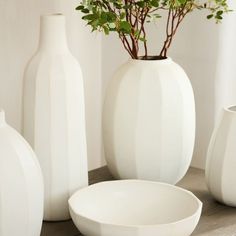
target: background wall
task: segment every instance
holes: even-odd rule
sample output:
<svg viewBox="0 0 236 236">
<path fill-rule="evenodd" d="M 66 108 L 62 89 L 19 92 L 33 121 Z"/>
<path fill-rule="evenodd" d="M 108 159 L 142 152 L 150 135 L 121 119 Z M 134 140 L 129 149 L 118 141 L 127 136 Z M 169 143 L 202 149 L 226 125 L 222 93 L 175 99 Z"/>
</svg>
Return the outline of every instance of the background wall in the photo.
<svg viewBox="0 0 236 236">
<path fill-rule="evenodd" d="M 79 60 L 84 72 L 86 111 L 88 150 L 89 162 L 89 168 L 92 169 L 100 166 L 102 162 L 101 157 L 102 150 L 101 139 L 101 85 L 101 35 L 91 34 L 89 29 L 85 27 L 78 14 L 75 10 L 76 5 L 76 1 L 72 0 L 4 0 L 0 0 L 0 105 L 6 112 L 8 123 L 20 131 L 21 129 L 21 100 L 23 72 L 28 60 L 33 54 L 37 48 L 39 33 L 39 18 L 41 14 L 60 12 L 65 14 L 67 18 L 67 26 L 69 45 L 72 52 Z"/>
<path fill-rule="evenodd" d="M 115 35 L 108 37 L 90 33 L 90 29 L 85 27 L 85 23 L 81 21 L 78 13 L 74 9 L 78 1 L 70 0 L 0 0 L 0 107 L 4 108 L 7 114 L 8 122 L 17 129 L 21 130 L 21 98 L 23 71 L 28 60 L 37 48 L 39 29 L 39 16 L 46 13 L 61 12 L 66 15 L 69 44 L 72 52 L 79 60 L 84 72 L 87 130 L 89 168 L 94 169 L 104 164 L 101 133 L 101 111 L 106 87 L 116 68 L 128 59 L 128 55 L 123 49 L 121 44 Z M 236 103 L 236 92 L 235 72 L 236 62 L 234 56 L 236 35 L 235 31 L 236 13 L 231 13 L 222 24 L 217 25 L 212 21 L 206 21 L 204 11 L 190 14 L 181 27 L 170 51 L 169 56 L 183 67 L 189 76 L 195 93 L 197 117 L 197 132 L 195 150 L 192 165 L 197 167 L 204 168 L 207 148 L 215 120 L 222 106 Z M 150 54 L 157 53 L 163 41 L 163 27 L 164 23 L 160 22 L 161 24 L 149 26 L 149 39 Z M 231 0 L 234 8 L 236 3 Z"/>
</svg>

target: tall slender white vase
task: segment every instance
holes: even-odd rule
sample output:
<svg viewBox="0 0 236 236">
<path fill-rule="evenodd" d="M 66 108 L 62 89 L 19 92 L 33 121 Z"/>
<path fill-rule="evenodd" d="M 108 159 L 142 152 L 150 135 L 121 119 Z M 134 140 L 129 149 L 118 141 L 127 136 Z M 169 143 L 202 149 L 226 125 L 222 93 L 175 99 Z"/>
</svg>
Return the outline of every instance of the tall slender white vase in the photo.
<svg viewBox="0 0 236 236">
<path fill-rule="evenodd" d="M 43 182 L 42 175 L 38 161 L 33 151 L 27 142 L 23 138 L 23 137 L 7 124 L 5 120 L 5 115 L 4 111 L 0 110 L 0 236 L 11 236 L 15 235 L 22 236 L 40 236 L 43 217 Z"/>
<path fill-rule="evenodd" d="M 85 126 L 84 88 L 82 75 L 80 67 L 77 61 L 71 54 L 67 45 L 65 26 L 65 17 L 59 13 L 54 15 L 46 15 L 41 17 L 40 37 L 38 50 L 29 63 L 25 71 L 24 85 L 23 120 L 23 130 L 24 136 L 32 146 L 38 157 L 42 168 L 45 185 L 45 198 L 44 219 L 52 221 L 70 219 L 68 204 L 68 199 L 78 189 L 88 185 L 87 154 Z"/>
<path fill-rule="evenodd" d="M 217 200 L 228 205 L 236 207 L 236 149 L 236 105 L 222 110 L 220 118 L 215 128 L 209 145 L 207 158 L 206 169 L 206 179 L 208 187 L 210 192 L 214 197 Z"/>
<path fill-rule="evenodd" d="M 119 69 L 108 87 L 104 106 L 103 119 L 103 129 L 105 149 L 105 154 L 109 169 L 116 178 L 127 179 L 134 178 L 166 182 L 172 184 L 177 183 L 185 174 L 191 162 L 195 137 L 195 107 L 193 91 L 189 80 L 183 69 L 177 64 L 169 58 L 162 60 L 130 60 Z"/>
</svg>

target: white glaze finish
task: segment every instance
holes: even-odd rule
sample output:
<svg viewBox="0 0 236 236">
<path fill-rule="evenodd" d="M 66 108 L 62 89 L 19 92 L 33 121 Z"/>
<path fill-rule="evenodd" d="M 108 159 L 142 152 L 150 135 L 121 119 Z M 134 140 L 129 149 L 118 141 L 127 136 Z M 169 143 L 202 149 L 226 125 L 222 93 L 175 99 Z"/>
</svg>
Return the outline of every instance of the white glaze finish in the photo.
<svg viewBox="0 0 236 236">
<path fill-rule="evenodd" d="M 22 236 L 40 236 L 43 217 L 43 180 L 41 170 L 37 159 L 33 151 L 29 145 L 18 132 L 17 132 L 5 122 L 5 116 L 4 112 L 0 110 L 0 236 L 11 236 L 15 235 Z"/>
<path fill-rule="evenodd" d="M 234 186 L 236 185 L 236 106 L 228 108 L 222 110 L 221 115 L 212 135 L 208 150 L 206 169 L 206 179 L 209 190 L 214 197 L 219 201 L 228 205 L 236 207 L 236 190 Z"/>
<path fill-rule="evenodd" d="M 84 91 L 82 73 L 79 65 L 75 58 L 71 55 L 67 45 L 65 29 L 65 17 L 62 15 L 47 15 L 41 17 L 41 27 L 39 47 L 37 53 L 33 57 L 26 68 L 24 82 L 24 97 L 23 130 L 24 136 L 32 146 L 36 153 L 41 165 L 44 177 L 45 185 L 45 199 L 44 220 L 65 220 L 70 218 L 68 206 L 68 199 L 74 192 L 80 188 L 88 185 L 87 162 L 87 154 L 85 125 Z"/>
<path fill-rule="evenodd" d="M 116 178 L 127 179 L 140 179 L 160 181 L 175 184 L 184 176 L 191 162 L 195 137 L 195 106 L 193 93 L 191 85 L 187 76 L 181 67 L 169 59 L 158 61 L 151 61 L 131 60 L 119 68 L 113 79 L 108 87 L 104 106 L 103 117 L 103 132 L 105 148 L 105 154 L 108 166 L 111 172 Z"/>
<path fill-rule="evenodd" d="M 201 214 L 202 204 L 192 193 L 183 189 L 168 184 L 138 180 L 123 180 L 119 181 L 113 181 L 96 184 L 78 191 L 70 198 L 69 202 L 71 215 L 74 222 L 83 235 L 90 236 L 150 236 L 189 236 L 195 228 L 199 220 Z"/>
</svg>

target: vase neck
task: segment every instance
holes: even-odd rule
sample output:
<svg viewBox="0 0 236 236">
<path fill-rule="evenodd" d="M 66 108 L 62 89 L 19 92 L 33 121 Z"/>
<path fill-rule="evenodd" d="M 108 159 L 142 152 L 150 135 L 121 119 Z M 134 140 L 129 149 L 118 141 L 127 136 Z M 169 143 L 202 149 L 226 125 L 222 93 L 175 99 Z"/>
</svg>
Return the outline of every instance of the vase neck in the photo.
<svg viewBox="0 0 236 236">
<path fill-rule="evenodd" d="M 0 109 L 0 127 L 5 125 L 6 124 L 5 117 L 5 112 L 4 111 Z"/>
<path fill-rule="evenodd" d="M 68 49 L 66 34 L 65 20 L 65 16 L 61 14 L 54 14 L 52 15 L 45 15 L 41 16 L 40 23 L 40 32 L 39 49 L 41 50 L 45 50 L 55 52 L 67 51 Z"/>
</svg>

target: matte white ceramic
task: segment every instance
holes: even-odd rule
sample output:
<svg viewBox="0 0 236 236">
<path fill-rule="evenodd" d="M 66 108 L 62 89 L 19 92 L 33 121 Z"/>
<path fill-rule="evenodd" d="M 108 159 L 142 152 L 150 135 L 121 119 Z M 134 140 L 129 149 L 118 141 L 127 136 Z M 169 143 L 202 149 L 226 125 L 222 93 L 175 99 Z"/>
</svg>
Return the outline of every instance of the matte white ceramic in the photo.
<svg viewBox="0 0 236 236">
<path fill-rule="evenodd" d="M 0 110 L 0 236 L 40 236 L 40 234 L 43 218 L 43 179 L 40 167 L 37 159 L 32 149 L 19 133 L 8 125 L 5 120 L 5 115 L 4 111 Z"/>
<path fill-rule="evenodd" d="M 77 191 L 69 200 L 70 210 L 71 215 L 74 222 L 83 235 L 90 236 L 189 236 L 195 228 L 199 220 L 201 214 L 202 204 L 192 193 L 183 189 L 168 184 L 138 180 L 122 180 L 120 181 L 114 181 L 99 183 Z"/>
<path fill-rule="evenodd" d="M 80 67 L 77 61 L 71 54 L 67 45 L 65 25 L 65 17 L 60 14 L 41 16 L 41 22 L 39 47 L 37 52 L 30 61 L 25 71 L 24 86 L 24 95 L 23 130 L 24 136 L 32 146 L 36 153 L 41 165 L 43 173 L 45 185 L 45 197 L 44 220 L 65 220 L 70 218 L 68 204 L 68 200 L 72 193 L 80 188 L 88 185 L 87 153 L 85 128 L 84 88 L 82 75 Z"/>
<path fill-rule="evenodd" d="M 219 201 L 228 205 L 236 207 L 236 143 L 236 106 L 231 106 L 233 107 L 226 108 L 222 110 L 221 115 L 217 124 L 215 128 L 210 142 L 208 151 L 206 169 L 206 179 L 209 190 L 212 195 Z"/>
<path fill-rule="evenodd" d="M 169 58 L 164 60 L 149 61 L 139 60 L 131 60 L 119 68 L 107 89 L 103 114 L 103 133 L 105 148 L 105 155 L 109 169 L 114 176 L 119 179 L 141 179 L 159 181 L 174 184 L 178 182 L 185 174 L 191 162 L 195 137 L 195 105 L 193 91 L 189 80 L 183 69 L 177 64 Z"/>
</svg>

